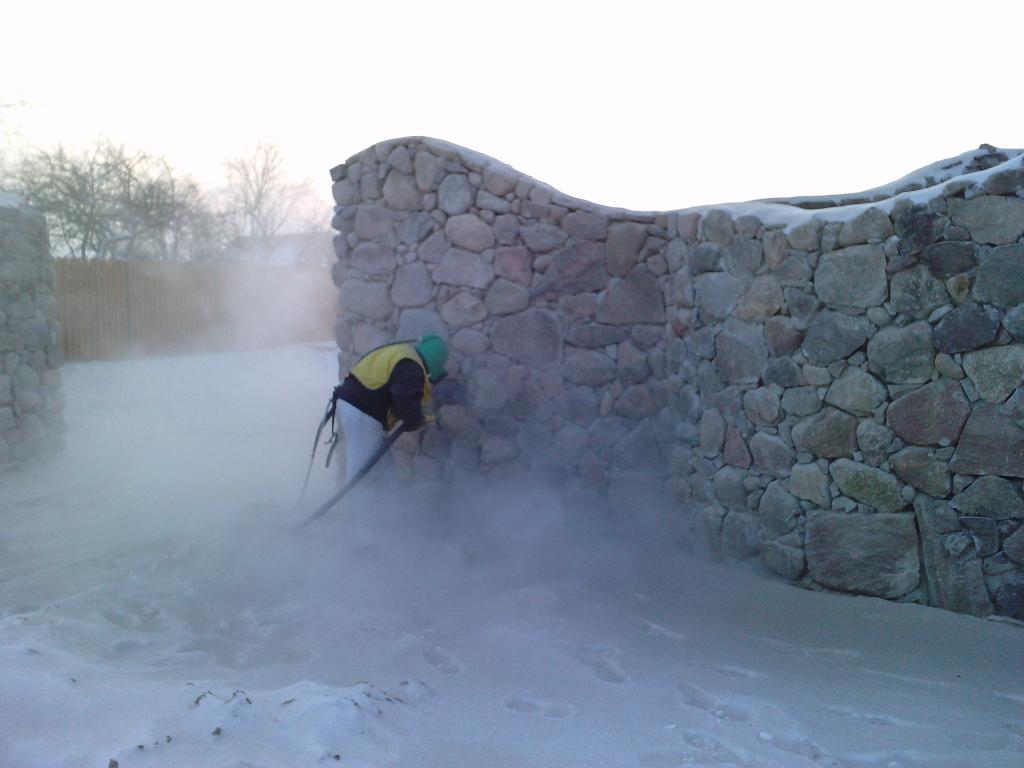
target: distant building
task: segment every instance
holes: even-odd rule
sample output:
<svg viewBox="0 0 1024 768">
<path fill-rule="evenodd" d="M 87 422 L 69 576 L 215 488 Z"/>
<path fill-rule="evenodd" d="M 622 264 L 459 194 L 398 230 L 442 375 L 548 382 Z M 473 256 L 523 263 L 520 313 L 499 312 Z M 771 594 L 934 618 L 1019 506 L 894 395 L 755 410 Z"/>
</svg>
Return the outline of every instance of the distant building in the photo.
<svg viewBox="0 0 1024 768">
<path fill-rule="evenodd" d="M 298 233 L 267 236 L 245 236 L 237 238 L 226 247 L 223 256 L 224 261 L 241 263 L 264 264 L 279 266 L 296 265 L 308 265 L 329 266 L 333 258 L 332 235 L 328 232 Z"/>
</svg>

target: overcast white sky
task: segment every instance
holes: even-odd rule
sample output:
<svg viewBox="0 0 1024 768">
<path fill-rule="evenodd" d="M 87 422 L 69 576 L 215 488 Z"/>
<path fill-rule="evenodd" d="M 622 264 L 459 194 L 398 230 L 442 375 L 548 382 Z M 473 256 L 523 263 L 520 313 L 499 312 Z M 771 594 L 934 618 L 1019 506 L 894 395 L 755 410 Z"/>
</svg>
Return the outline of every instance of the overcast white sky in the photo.
<svg viewBox="0 0 1024 768">
<path fill-rule="evenodd" d="M 666 209 L 763 197 L 856 191 L 891 181 L 920 166 L 987 143 L 1010 147 L 1024 146 L 1019 52 L 1024 6 L 1019 0 L 910 0 L 627 2 L 452 2 L 213 2 L 37 2 L 5 6 L 0 54 L 0 101 L 26 101 L 6 122 L 34 145 L 85 145 L 100 136 L 168 158 L 176 168 L 215 184 L 224 159 L 263 139 L 280 143 L 296 177 L 311 177 L 329 191 L 328 168 L 378 140 L 408 135 L 433 135 L 487 153 L 576 197 L 637 209 Z"/>
</svg>

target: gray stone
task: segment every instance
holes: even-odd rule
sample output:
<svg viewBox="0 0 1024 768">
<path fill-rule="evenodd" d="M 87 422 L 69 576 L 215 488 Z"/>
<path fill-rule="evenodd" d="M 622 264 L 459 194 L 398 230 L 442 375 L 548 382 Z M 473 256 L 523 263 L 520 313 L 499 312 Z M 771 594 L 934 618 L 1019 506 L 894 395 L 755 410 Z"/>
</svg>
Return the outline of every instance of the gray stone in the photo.
<svg viewBox="0 0 1024 768">
<path fill-rule="evenodd" d="M 886 399 L 888 393 L 885 387 L 872 376 L 861 369 L 851 367 L 837 380 L 832 383 L 824 400 L 829 404 L 853 414 L 863 416 L 872 414 L 877 407 Z"/>
<path fill-rule="evenodd" d="M 864 345 L 875 328 L 866 318 L 859 316 L 851 316 L 825 309 L 811 322 L 803 342 L 802 348 L 808 359 L 815 363 L 826 364 L 847 357 Z"/>
<path fill-rule="evenodd" d="M 515 245 L 519 235 L 519 225 L 517 217 L 513 215 L 497 215 L 493 224 L 493 228 L 496 240 L 498 244 L 508 246 Z"/>
<path fill-rule="evenodd" d="M 929 380 L 933 371 L 935 351 L 932 342 L 931 328 L 928 323 L 922 321 L 903 327 L 887 327 L 879 330 L 867 345 L 868 360 L 880 371 L 885 381 L 892 383 L 921 383 Z"/>
<path fill-rule="evenodd" d="M 605 249 L 602 243 L 583 241 L 574 241 L 555 253 L 549 266 L 540 280 L 534 293 L 537 296 L 573 294 L 601 290 L 607 286 L 609 278 L 606 268 Z"/>
<path fill-rule="evenodd" d="M 662 465 L 663 461 L 655 432 L 650 421 L 645 421 L 622 438 L 615 446 L 613 452 L 613 466 L 629 469 L 637 469 L 650 471 Z"/>
<path fill-rule="evenodd" d="M 527 308 L 530 302 L 530 295 L 528 289 L 523 285 L 501 278 L 494 281 L 486 292 L 484 302 L 487 309 L 491 315 L 506 315 L 521 311 Z"/>
<path fill-rule="evenodd" d="M 1024 497 L 1017 485 L 1001 477 L 987 475 L 979 478 L 965 490 L 957 494 L 950 503 L 952 507 L 958 510 L 964 515 L 986 517 L 997 520 L 1024 517 Z"/>
<path fill-rule="evenodd" d="M 767 361 L 768 355 L 761 326 L 747 323 L 730 318 L 726 321 L 723 331 L 715 338 L 716 365 L 729 384 L 756 384 Z"/>
<path fill-rule="evenodd" d="M 553 437 L 551 449 L 551 456 L 560 465 L 571 468 L 577 465 L 587 447 L 588 435 L 585 429 L 575 424 L 568 424 L 557 431 Z"/>
<path fill-rule="evenodd" d="M 724 446 L 722 451 L 724 460 L 728 464 L 742 469 L 746 469 L 750 467 L 752 462 L 752 458 L 749 450 L 738 429 L 731 426 L 726 431 Z"/>
<path fill-rule="evenodd" d="M 791 248 L 802 251 L 815 251 L 820 247 L 821 239 L 822 222 L 815 218 L 785 230 L 785 234 Z"/>
<path fill-rule="evenodd" d="M 382 283 L 351 280 L 345 280 L 339 291 L 339 302 L 341 309 L 347 312 L 353 312 L 373 320 L 380 320 L 388 318 L 393 310 L 389 297 L 387 284 Z"/>
<path fill-rule="evenodd" d="M 1016 341 L 1024 340 L 1024 305 L 1018 305 L 1007 311 L 1002 320 L 1002 325 Z"/>
<path fill-rule="evenodd" d="M 829 304 L 856 307 L 868 307 L 880 304 L 886 300 L 888 291 L 886 275 L 886 259 L 883 248 L 878 245 L 860 245 L 825 254 L 821 257 L 814 276 L 815 292 L 821 300 Z"/>
<path fill-rule="evenodd" d="M 893 475 L 878 469 L 846 459 L 839 459 L 830 465 L 830 473 L 843 494 L 858 501 L 871 506 L 883 512 L 895 512 L 905 507 L 907 502 L 903 498 L 901 492 L 902 485 Z"/>
<path fill-rule="evenodd" d="M 718 456 L 722 450 L 726 426 L 725 422 L 721 414 L 716 409 L 709 409 L 703 412 L 700 422 L 699 432 L 700 448 L 704 456 L 711 458 Z"/>
<path fill-rule="evenodd" d="M 797 350 L 804 340 L 804 333 L 798 329 L 792 318 L 781 316 L 768 317 L 764 324 L 764 333 L 770 354 L 775 357 L 789 355 Z"/>
<path fill-rule="evenodd" d="M 978 557 L 984 558 L 995 554 L 999 549 L 999 536 L 996 522 L 993 518 L 981 517 L 961 516 L 960 523 L 964 529 L 970 533 Z"/>
<path fill-rule="evenodd" d="M 945 380 L 930 383 L 907 393 L 896 399 L 889 407 L 886 414 L 886 422 L 900 438 L 913 445 L 947 445 L 956 443 L 970 413 L 970 406 L 956 381 Z"/>
<path fill-rule="evenodd" d="M 1020 168 L 1011 168 L 991 175 L 985 180 L 984 185 L 985 192 L 990 195 L 1004 195 L 1008 196 L 1013 195 L 1024 186 L 1024 169 Z"/>
<path fill-rule="evenodd" d="M 24 348 L 24 341 L 20 335 L 12 332 L 0 331 L 0 353 L 19 352 Z"/>
<path fill-rule="evenodd" d="M 958 554 L 960 547 L 951 545 L 951 538 L 965 536 L 958 532 L 948 532 L 948 506 L 943 502 L 920 496 L 915 500 L 914 510 L 920 534 L 921 548 L 921 558 L 926 576 L 932 605 L 954 611 L 979 616 L 989 616 L 993 610 L 979 559 L 973 556 L 973 545 L 969 550 Z"/>
<path fill-rule="evenodd" d="M 529 251 L 523 246 L 501 247 L 496 249 L 494 261 L 494 270 L 497 275 L 525 286 L 530 286 L 533 272 L 532 263 L 532 257 Z"/>
<path fill-rule="evenodd" d="M 718 501 L 728 510 L 747 511 L 746 502 L 747 492 L 743 482 L 745 475 L 744 471 L 731 467 L 723 467 L 716 472 L 713 478 L 713 487 Z"/>
<path fill-rule="evenodd" d="M 505 437 L 489 435 L 482 441 L 481 446 L 480 459 L 483 464 L 497 464 L 515 459 L 519 453 L 519 449 L 515 442 Z"/>
<path fill-rule="evenodd" d="M 1018 565 L 1024 565 L 1024 526 L 1020 526 L 1014 533 L 1007 537 L 1003 544 L 1003 549 L 1008 558 Z"/>
<path fill-rule="evenodd" d="M 881 513 L 868 515 L 835 513 L 813 510 L 808 513 L 806 532 L 806 554 L 809 572 L 816 582 L 832 589 L 893 599 L 904 596 L 919 585 L 919 568 L 917 536 L 913 514 Z"/>
<path fill-rule="evenodd" d="M 473 192 L 467 176 L 460 174 L 452 174 L 445 177 L 438 189 L 438 207 L 449 215 L 456 215 L 466 213 L 471 208 L 473 201 Z"/>
<path fill-rule="evenodd" d="M 397 264 L 397 260 L 391 248 L 377 242 L 365 242 L 358 245 L 353 251 L 350 262 L 353 267 L 369 275 L 389 275 L 394 271 Z"/>
<path fill-rule="evenodd" d="M 973 350 L 992 342 L 997 336 L 1000 324 L 1000 313 L 992 307 L 983 307 L 973 302 L 968 301 L 944 316 L 934 328 L 933 335 L 936 350 L 949 354 Z"/>
<path fill-rule="evenodd" d="M 651 372 L 648 355 L 629 342 L 624 342 L 618 346 L 617 363 L 617 377 L 620 382 L 626 385 L 640 383 L 646 380 Z"/>
<path fill-rule="evenodd" d="M 481 431 L 480 421 L 469 406 L 463 405 L 443 405 L 438 410 L 438 425 L 451 436 L 473 440 L 477 439 Z"/>
<path fill-rule="evenodd" d="M 457 247 L 474 253 L 478 253 L 495 245 L 495 238 L 491 227 L 474 214 L 464 213 L 449 218 L 445 225 L 445 234 L 449 241 Z"/>
<path fill-rule="evenodd" d="M 956 451 L 950 465 L 953 471 L 964 474 L 982 475 L 986 474 L 1016 477 L 1024 477 L 1024 430 L 1008 419 L 997 406 L 981 402 L 974 409 L 969 417 L 958 442 Z"/>
<path fill-rule="evenodd" d="M 780 397 L 773 391 L 765 387 L 761 387 L 745 392 L 743 398 L 743 410 L 754 425 L 761 426 L 776 426 L 783 416 L 780 406 Z"/>
<path fill-rule="evenodd" d="M 981 303 L 989 303 L 1008 309 L 1024 303 L 1024 245 L 1014 244 L 993 249 L 979 265 L 972 292 L 973 299 Z"/>
<path fill-rule="evenodd" d="M 477 194 L 476 199 L 476 204 L 480 209 L 491 211 L 497 214 L 507 214 L 511 208 L 510 203 L 503 198 L 497 197 L 484 190 L 480 190 Z"/>
<path fill-rule="evenodd" d="M 628 418 L 638 420 L 653 415 L 665 405 L 667 398 L 663 389 L 649 384 L 645 385 L 636 384 L 627 387 L 623 393 L 616 401 L 614 405 L 614 413 Z"/>
<path fill-rule="evenodd" d="M 976 265 L 977 261 L 975 244 L 968 242 L 941 242 L 928 246 L 924 251 L 921 258 L 931 274 L 936 277 L 944 280 L 950 277 L 970 270 Z"/>
<path fill-rule="evenodd" d="M 467 328 L 463 328 L 455 333 L 451 340 L 452 349 L 464 356 L 469 357 L 480 355 L 487 351 L 490 347 L 489 337 L 481 331 Z"/>
<path fill-rule="evenodd" d="M 504 165 L 489 165 L 483 169 L 482 176 L 483 183 L 488 192 L 497 196 L 501 197 L 514 191 L 518 182 L 518 177 L 514 170 Z"/>
<path fill-rule="evenodd" d="M 713 243 L 720 245 L 728 243 L 733 237 L 735 230 L 734 224 L 729 214 L 721 210 L 711 210 L 703 218 L 703 225 L 704 235 L 707 240 Z"/>
<path fill-rule="evenodd" d="M 964 378 L 965 375 L 962 369 L 949 354 L 942 353 L 938 353 L 935 359 L 935 366 L 937 371 L 941 376 L 949 379 L 958 381 Z"/>
<path fill-rule="evenodd" d="M 569 344 L 580 347 L 591 348 L 602 347 L 621 342 L 629 337 L 630 329 L 626 327 L 607 325 L 596 323 L 590 323 L 571 327 L 566 334 L 566 340 Z"/>
<path fill-rule="evenodd" d="M 607 266 L 610 276 L 623 277 L 636 265 L 639 252 L 647 236 L 645 227 L 634 222 L 620 222 L 612 224 L 608 229 L 607 238 Z"/>
<path fill-rule="evenodd" d="M 505 378 L 496 372 L 488 370 L 482 370 L 475 373 L 475 392 L 473 403 L 477 411 L 501 411 L 508 403 L 510 398 Z"/>
<path fill-rule="evenodd" d="M 710 272 L 700 275 L 694 280 L 695 302 L 700 312 L 701 318 L 706 322 L 719 321 L 723 320 L 730 315 L 738 302 L 746 287 L 746 283 L 740 279 L 724 272 Z"/>
<path fill-rule="evenodd" d="M 412 211 L 422 208 L 423 201 L 422 196 L 415 183 L 413 177 L 402 172 L 397 169 L 393 169 L 388 173 L 383 186 L 383 196 L 386 203 L 391 209 Z"/>
<path fill-rule="evenodd" d="M 850 415 L 832 408 L 826 408 L 821 411 L 803 419 L 792 428 L 792 438 L 797 450 L 807 451 L 820 458 L 839 458 L 851 455 L 856 448 L 857 419 Z"/>
<path fill-rule="evenodd" d="M 759 524 L 755 516 L 738 512 L 729 512 L 722 522 L 721 545 L 721 551 L 724 558 L 735 560 L 743 560 L 757 555 L 760 549 Z"/>
<path fill-rule="evenodd" d="M 768 484 L 759 502 L 758 511 L 762 527 L 769 538 L 778 538 L 796 529 L 798 520 L 801 515 L 801 509 L 798 500 L 786 490 L 780 481 L 776 480 Z"/>
<path fill-rule="evenodd" d="M 753 458 L 754 468 L 759 472 L 776 477 L 784 477 L 788 476 L 795 461 L 795 456 L 792 449 L 778 436 L 758 431 L 749 441 L 749 448 Z"/>
<path fill-rule="evenodd" d="M 792 468 L 789 480 L 789 489 L 791 494 L 796 497 L 810 502 L 818 507 L 826 509 L 830 506 L 829 479 L 814 462 L 807 464 L 797 464 Z"/>
<path fill-rule="evenodd" d="M 598 401 L 596 395 L 592 389 L 578 386 L 568 386 L 555 400 L 555 406 L 559 414 L 566 419 L 582 425 L 590 425 L 598 414 Z"/>
<path fill-rule="evenodd" d="M 405 217 L 398 227 L 397 231 L 400 241 L 408 245 L 414 245 L 424 240 L 434 229 L 435 221 L 431 215 L 425 212 L 418 212 Z"/>
<path fill-rule="evenodd" d="M 442 161 L 437 157 L 425 151 L 417 151 L 414 158 L 414 175 L 417 186 L 422 192 L 432 192 L 443 176 Z"/>
<path fill-rule="evenodd" d="M 399 267 L 396 273 L 394 283 L 391 289 L 391 300 L 397 307 L 407 307 L 420 306 L 426 304 L 432 296 L 434 287 L 432 279 L 426 265 L 421 262 L 413 262 Z"/>
<path fill-rule="evenodd" d="M 788 546 L 776 541 L 771 541 L 763 544 L 761 554 L 762 563 L 772 573 L 792 581 L 799 580 L 806 570 L 806 558 L 803 548 Z"/>
<path fill-rule="evenodd" d="M 773 384 L 785 388 L 798 387 L 807 383 L 801 368 L 790 357 L 777 357 L 769 360 L 763 375 L 764 384 Z"/>
<path fill-rule="evenodd" d="M 433 278 L 438 282 L 452 285 L 482 289 L 488 286 L 493 278 L 493 268 L 477 253 L 471 252 L 457 248 L 451 248 L 444 256 L 434 270 Z"/>
<path fill-rule="evenodd" d="M 458 328 L 479 323 L 487 317 L 487 311 L 481 299 L 476 295 L 466 292 L 459 292 L 442 305 L 440 312 L 441 316 L 448 325 Z"/>
<path fill-rule="evenodd" d="M 1016 573 L 1008 576 L 995 592 L 995 613 L 1005 616 L 1024 622 L 1024 574 Z"/>
<path fill-rule="evenodd" d="M 408 339 L 419 338 L 428 333 L 434 333 L 446 339 L 448 335 L 448 327 L 437 312 L 431 309 L 406 309 L 400 313 L 397 337 L 401 339 Z"/>
<path fill-rule="evenodd" d="M 616 375 L 616 367 L 614 362 L 606 355 L 600 352 L 581 350 L 566 355 L 563 367 L 563 372 L 567 380 L 579 385 L 592 386 L 599 386 L 615 379 Z"/>
<path fill-rule="evenodd" d="M 760 241 L 751 239 L 735 238 L 724 248 L 725 266 L 728 272 L 741 277 L 752 276 L 760 266 L 763 258 L 763 247 Z"/>
<path fill-rule="evenodd" d="M 443 230 L 439 230 L 428 237 L 417 249 L 417 254 L 421 260 L 430 263 L 438 263 L 444 255 L 450 248 L 450 244 L 445 236 Z"/>
<path fill-rule="evenodd" d="M 949 199 L 947 203 L 954 223 L 967 229 L 976 242 L 994 245 L 1013 243 L 1024 233 L 1024 200 L 1005 197 L 981 196 L 970 199 Z"/>
<path fill-rule="evenodd" d="M 702 242 L 693 249 L 690 255 L 689 262 L 690 271 L 695 275 L 700 273 L 711 272 L 719 270 L 722 252 L 720 247 L 710 242 Z"/>
<path fill-rule="evenodd" d="M 935 277 L 922 264 L 900 272 L 893 276 L 890 287 L 890 300 L 894 311 L 898 314 L 906 314 L 916 319 L 926 319 L 933 310 L 947 302 L 949 298 L 945 285 Z"/>
<path fill-rule="evenodd" d="M 362 240 L 377 240 L 383 238 L 392 231 L 394 219 L 391 211 L 379 205 L 363 203 L 358 206 L 353 225 L 353 233 Z"/>
<path fill-rule="evenodd" d="M 911 205 L 894 211 L 892 217 L 895 235 L 899 238 L 898 247 L 899 254 L 905 256 L 912 256 L 920 252 L 927 246 L 937 240 L 941 234 L 944 223 L 944 218 L 930 211 L 924 206 Z"/>
<path fill-rule="evenodd" d="M 843 223 L 839 233 L 838 245 L 844 247 L 866 243 L 882 243 L 893 233 L 892 223 L 886 213 L 876 208 L 869 208 L 854 219 Z"/>
<path fill-rule="evenodd" d="M 604 240 L 608 233 L 608 223 L 606 218 L 600 214 L 583 211 L 573 211 L 562 218 L 560 223 L 562 227 L 570 236 L 585 240 Z"/>
<path fill-rule="evenodd" d="M 615 325 L 639 323 L 661 323 L 665 321 L 665 310 L 663 298 L 655 277 L 645 266 L 639 265 L 631 270 L 628 276 L 609 289 L 600 302 L 597 317 L 598 322 Z"/>
<path fill-rule="evenodd" d="M 965 354 L 963 360 L 963 368 L 980 395 L 986 401 L 992 403 L 1000 403 L 1006 400 L 1013 391 L 1024 379 L 1024 345 L 1007 345 L 978 350 Z"/>
<path fill-rule="evenodd" d="M 751 286 L 735 308 L 735 315 L 739 318 L 745 320 L 756 320 L 766 318 L 777 313 L 783 307 L 783 294 L 777 279 L 771 275 L 764 275 L 755 278 Z"/>
<path fill-rule="evenodd" d="M 568 238 L 567 234 L 560 228 L 553 225 L 537 222 L 520 228 L 520 233 L 526 246 L 534 253 L 548 253 L 563 245 Z"/>
<path fill-rule="evenodd" d="M 557 315 L 550 311 L 538 309 L 529 309 L 520 313 L 502 318 L 496 321 L 492 333 L 492 345 L 496 351 L 530 366 L 541 366 L 557 362 L 561 356 L 561 328 Z"/>
<path fill-rule="evenodd" d="M 951 478 L 948 469 L 948 462 L 936 458 L 933 451 L 922 447 L 907 447 L 891 457 L 892 468 L 896 475 L 905 482 L 933 497 L 942 498 L 949 494 L 951 487 Z"/>
</svg>

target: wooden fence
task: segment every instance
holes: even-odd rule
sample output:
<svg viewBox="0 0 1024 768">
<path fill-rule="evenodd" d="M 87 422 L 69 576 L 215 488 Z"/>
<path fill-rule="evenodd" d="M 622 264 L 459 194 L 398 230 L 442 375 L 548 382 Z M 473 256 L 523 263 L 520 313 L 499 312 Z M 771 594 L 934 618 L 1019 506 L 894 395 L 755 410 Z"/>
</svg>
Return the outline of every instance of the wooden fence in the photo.
<svg viewBox="0 0 1024 768">
<path fill-rule="evenodd" d="M 337 294 L 326 267 L 284 267 L 222 263 L 137 262 L 61 259 L 56 261 L 58 314 L 65 357 L 70 360 L 107 359 L 150 355 L 237 350 L 307 341 L 332 340 Z"/>
</svg>

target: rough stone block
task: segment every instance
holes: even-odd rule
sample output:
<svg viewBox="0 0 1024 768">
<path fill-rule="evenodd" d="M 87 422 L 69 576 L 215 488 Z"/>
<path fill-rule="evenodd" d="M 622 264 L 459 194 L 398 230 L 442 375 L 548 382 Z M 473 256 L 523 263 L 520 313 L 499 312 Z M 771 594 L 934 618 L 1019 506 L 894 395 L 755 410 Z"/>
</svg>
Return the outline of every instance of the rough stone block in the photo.
<svg viewBox="0 0 1024 768">
<path fill-rule="evenodd" d="M 806 532 L 806 554 L 809 572 L 816 582 L 832 589 L 893 599 L 907 594 L 918 586 L 920 568 L 917 536 L 913 515 L 896 513 L 847 514 L 813 510 L 808 513 Z"/>
</svg>

